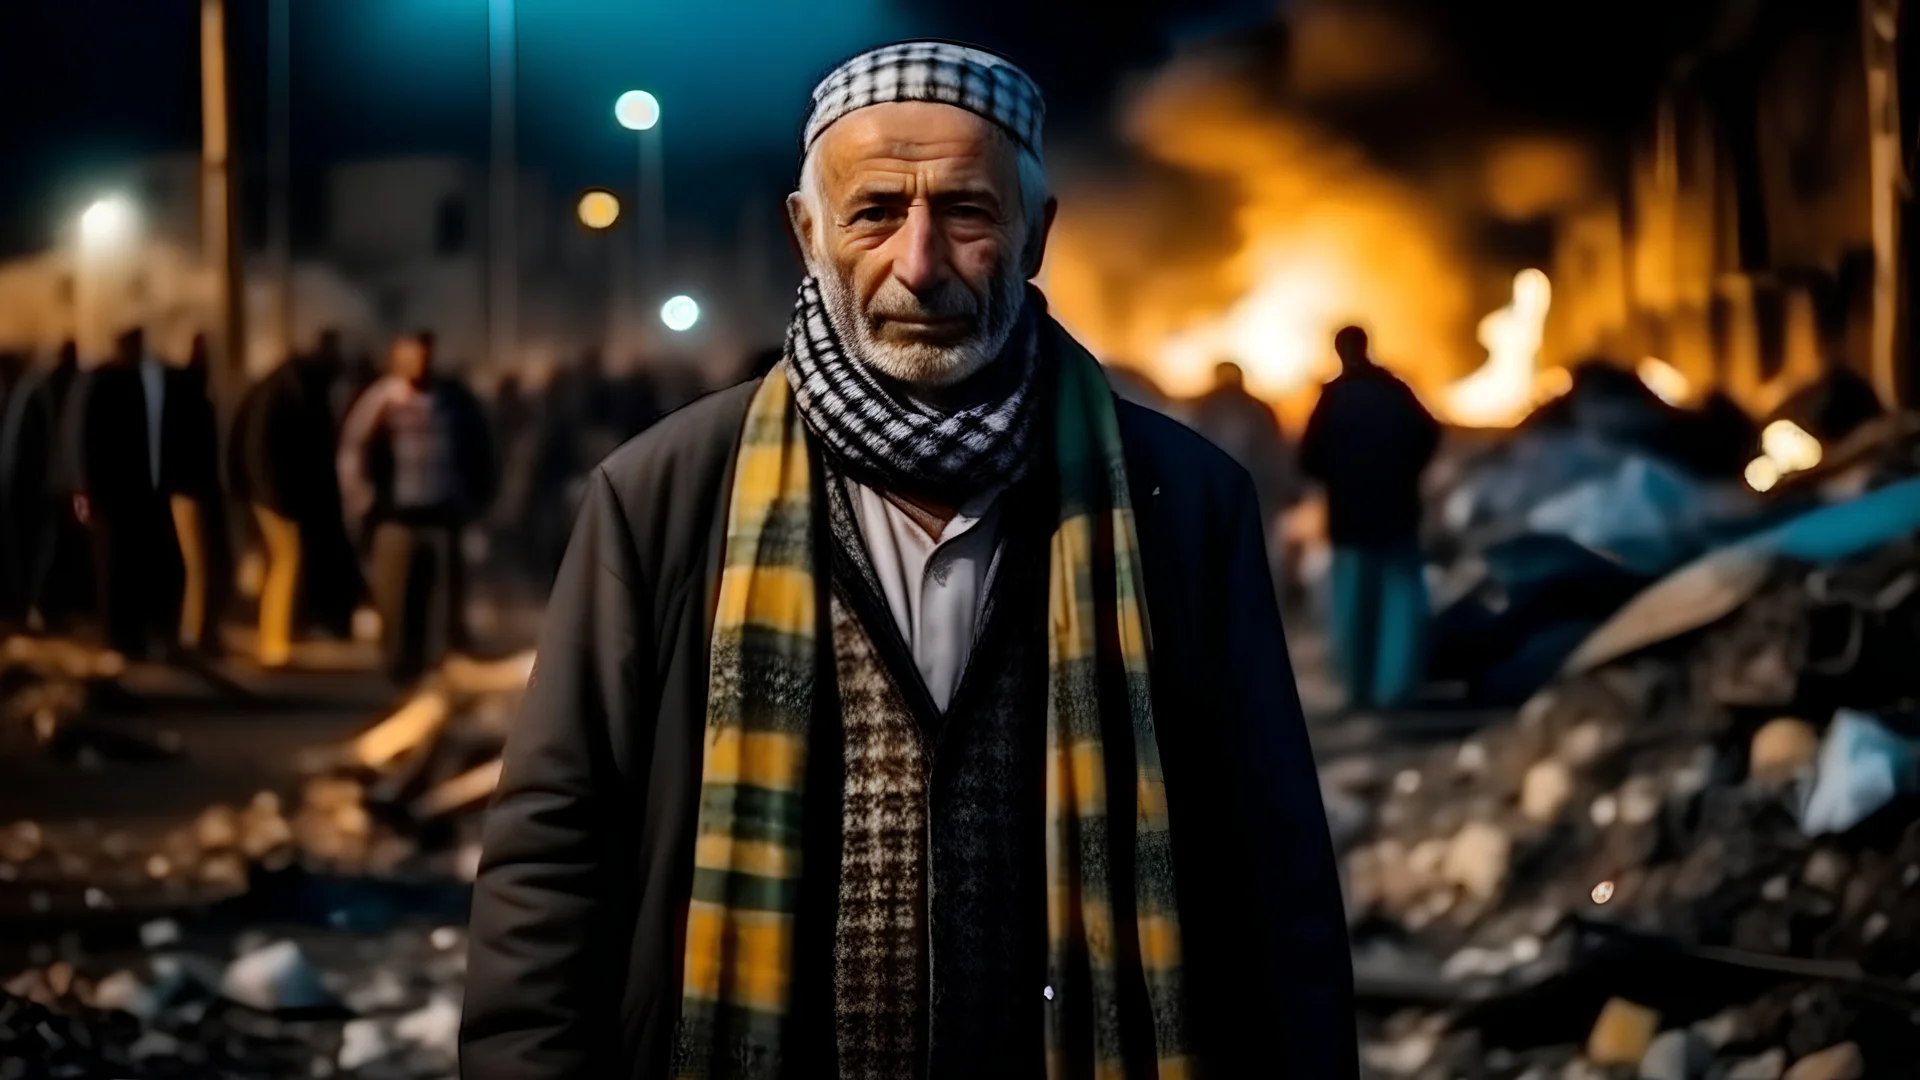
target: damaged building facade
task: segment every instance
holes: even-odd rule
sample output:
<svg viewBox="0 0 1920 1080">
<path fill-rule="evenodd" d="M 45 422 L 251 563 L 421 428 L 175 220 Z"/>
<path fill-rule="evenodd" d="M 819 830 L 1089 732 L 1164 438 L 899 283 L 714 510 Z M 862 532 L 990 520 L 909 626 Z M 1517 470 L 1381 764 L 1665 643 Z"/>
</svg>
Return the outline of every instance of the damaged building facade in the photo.
<svg viewBox="0 0 1920 1080">
<path fill-rule="evenodd" d="M 1912 231 L 1903 220 L 1911 191 L 1908 169 L 1912 87 L 1898 81 L 1901 55 L 1912 51 L 1911 10 L 1888 0 L 1825 4 L 1732 0 L 1720 6 L 1708 35 L 1673 60 L 1655 106 L 1627 147 L 1615 189 L 1558 220 L 1553 260 L 1559 302 L 1547 348 L 1564 361 L 1597 354 L 1631 362 L 1650 355 L 1674 366 L 1693 388 L 1719 387 L 1749 412 L 1763 417 L 1826 369 L 1845 368 L 1867 380 L 1886 406 L 1911 401 L 1915 381 L 1906 278 Z"/>
</svg>

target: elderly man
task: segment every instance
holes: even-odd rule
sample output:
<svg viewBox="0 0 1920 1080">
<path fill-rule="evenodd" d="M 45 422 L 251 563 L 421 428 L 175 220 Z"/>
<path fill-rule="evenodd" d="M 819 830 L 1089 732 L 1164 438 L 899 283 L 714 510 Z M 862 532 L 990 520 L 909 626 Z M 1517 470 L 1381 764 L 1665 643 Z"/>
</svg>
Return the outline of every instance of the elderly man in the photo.
<svg viewBox="0 0 1920 1080">
<path fill-rule="evenodd" d="M 847 62 L 815 89 L 790 220 L 807 265 L 783 360 L 770 374 L 671 415 L 599 466 L 552 597 L 539 656 L 489 819 L 473 909 L 462 1061 L 466 1077 L 1352 1077 L 1356 1070 L 1344 921 L 1326 826 L 1265 564 L 1257 505 L 1247 473 L 1184 427 L 1114 399 L 1095 361 L 1054 322 L 1032 287 L 1054 211 L 1040 164 L 1041 98 L 1029 78 L 1002 57 L 947 42 L 888 45 Z"/>
</svg>

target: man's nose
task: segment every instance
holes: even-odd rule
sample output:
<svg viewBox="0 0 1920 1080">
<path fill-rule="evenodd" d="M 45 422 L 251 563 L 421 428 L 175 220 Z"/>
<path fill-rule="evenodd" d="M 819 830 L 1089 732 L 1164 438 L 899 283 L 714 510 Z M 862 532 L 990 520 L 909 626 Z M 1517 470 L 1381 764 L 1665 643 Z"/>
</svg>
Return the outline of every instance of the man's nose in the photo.
<svg viewBox="0 0 1920 1080">
<path fill-rule="evenodd" d="M 894 238 L 899 247 L 893 266 L 893 274 L 907 289 L 917 295 L 922 295 L 938 285 L 947 275 L 947 255 L 945 238 L 938 227 L 930 208 L 922 203 L 910 207 L 904 224 Z"/>
</svg>

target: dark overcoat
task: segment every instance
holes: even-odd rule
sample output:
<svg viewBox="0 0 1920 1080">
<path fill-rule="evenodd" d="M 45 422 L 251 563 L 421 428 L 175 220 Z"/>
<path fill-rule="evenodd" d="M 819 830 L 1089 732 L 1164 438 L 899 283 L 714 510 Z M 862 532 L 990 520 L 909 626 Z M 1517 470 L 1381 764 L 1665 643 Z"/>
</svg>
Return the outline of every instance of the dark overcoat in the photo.
<svg viewBox="0 0 1920 1080">
<path fill-rule="evenodd" d="M 665 1078 L 680 999 L 681 933 L 691 888 L 712 623 L 734 461 L 752 382 L 707 397 L 665 418 L 596 468 L 548 608 L 536 664 L 487 822 L 472 914 L 460 1067 L 467 1080 Z M 1183 940 L 1189 1040 L 1209 1076 L 1333 1080 L 1357 1075 L 1350 959 L 1334 858 L 1270 579 L 1256 500 L 1246 472 L 1192 431 L 1148 409 L 1117 404 L 1145 574 L 1157 732 L 1165 770 Z M 808 970 L 808 957 L 829 956 L 834 918 L 797 921 L 793 1049 L 832 1047 L 831 974 Z M 836 807 L 838 793 L 809 791 L 808 821 L 817 797 Z M 810 830 L 802 865 L 839 865 L 816 860 Z"/>
</svg>

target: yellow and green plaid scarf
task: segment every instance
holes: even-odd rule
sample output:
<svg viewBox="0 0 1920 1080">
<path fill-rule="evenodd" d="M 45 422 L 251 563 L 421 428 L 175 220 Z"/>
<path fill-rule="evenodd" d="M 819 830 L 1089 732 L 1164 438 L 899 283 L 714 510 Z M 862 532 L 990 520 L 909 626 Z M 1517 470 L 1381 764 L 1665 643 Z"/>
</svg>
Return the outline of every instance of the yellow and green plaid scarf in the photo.
<svg viewBox="0 0 1920 1080">
<path fill-rule="evenodd" d="M 1113 398 L 1097 362 L 1048 318 L 1039 345 L 1051 358 L 1060 517 L 1050 543 L 1049 654 L 1045 796 L 1049 996 L 1032 1004 L 1044 1009 L 1047 1076 L 1130 1077 L 1122 1040 L 1121 987 L 1137 978 L 1145 983 L 1152 1025 L 1160 1080 L 1188 1076 L 1180 971 L 1180 944 L 1163 777 L 1153 727 L 1148 664 L 1148 632 L 1137 543 Z M 777 368 L 759 385 L 748 411 L 732 490 L 710 664 L 708 718 L 675 1068 L 680 1076 L 760 1080 L 782 1076 L 783 1026 L 791 1005 L 795 902 L 802 855 L 802 796 L 820 628 L 808 438 L 783 369 Z M 1107 765 L 1102 731 L 1104 718 L 1131 735 L 1136 766 L 1131 883 L 1108 881 Z M 1068 1032 L 1061 1004 L 1072 994 L 1085 994 L 1090 1030 Z M 1115 890 L 1131 888 L 1135 917 L 1131 927 L 1117 925 Z"/>
</svg>

